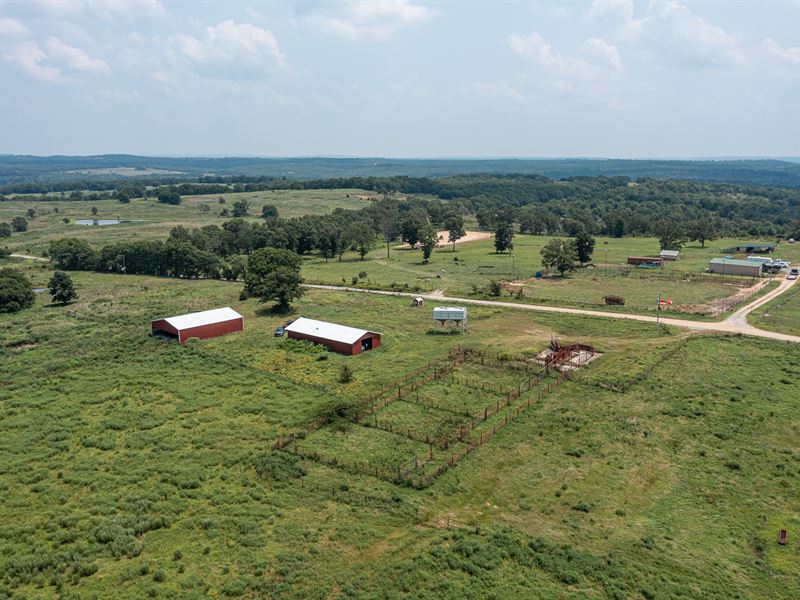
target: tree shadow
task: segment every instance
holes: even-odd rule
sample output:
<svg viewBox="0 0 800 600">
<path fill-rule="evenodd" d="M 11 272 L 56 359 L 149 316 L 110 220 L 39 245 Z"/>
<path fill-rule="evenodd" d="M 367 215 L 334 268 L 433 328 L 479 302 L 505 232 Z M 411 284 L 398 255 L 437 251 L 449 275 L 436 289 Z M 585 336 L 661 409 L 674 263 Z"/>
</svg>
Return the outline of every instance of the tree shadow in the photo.
<svg viewBox="0 0 800 600">
<path fill-rule="evenodd" d="M 284 307 L 277 304 L 270 306 L 262 306 L 255 311 L 256 316 L 263 317 L 286 317 L 297 313 L 296 309 L 291 306 Z"/>
</svg>

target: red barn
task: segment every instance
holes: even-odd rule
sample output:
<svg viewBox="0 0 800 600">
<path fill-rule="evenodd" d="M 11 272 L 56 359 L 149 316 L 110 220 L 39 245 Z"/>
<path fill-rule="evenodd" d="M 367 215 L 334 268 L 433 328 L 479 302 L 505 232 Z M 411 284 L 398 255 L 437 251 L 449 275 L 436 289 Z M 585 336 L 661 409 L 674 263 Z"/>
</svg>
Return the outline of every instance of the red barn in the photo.
<svg viewBox="0 0 800 600">
<path fill-rule="evenodd" d="M 242 331 L 244 327 L 242 315 L 228 307 L 215 309 L 151 321 L 152 334 L 176 339 L 182 344 L 191 337 L 203 339 L 215 337 L 237 331 Z"/>
<path fill-rule="evenodd" d="M 288 338 L 306 340 L 323 345 L 334 351 L 344 354 L 355 355 L 367 350 L 379 348 L 382 335 L 378 333 L 346 326 L 301 317 L 285 328 Z"/>
</svg>

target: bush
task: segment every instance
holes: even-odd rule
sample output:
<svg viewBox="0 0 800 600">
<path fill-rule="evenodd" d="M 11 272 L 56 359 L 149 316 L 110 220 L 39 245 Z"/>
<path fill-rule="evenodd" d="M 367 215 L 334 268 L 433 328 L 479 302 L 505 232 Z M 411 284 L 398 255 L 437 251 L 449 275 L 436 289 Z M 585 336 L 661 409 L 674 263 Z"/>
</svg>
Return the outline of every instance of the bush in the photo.
<svg viewBox="0 0 800 600">
<path fill-rule="evenodd" d="M 10 268 L 4 268 L 0 270 L 0 313 L 9 313 L 16 312 L 29 307 L 33 305 L 35 298 L 30 280 L 21 272 L 16 269 Z"/>
<path fill-rule="evenodd" d="M 502 287 L 501 283 L 497 280 L 490 280 L 490 281 L 487 287 L 487 291 L 488 295 L 496 297 L 500 296 L 502 291 Z"/>
<path fill-rule="evenodd" d="M 12 233 L 12 228 L 10 224 L 6 223 L 0 223 L 0 238 L 6 237 L 10 237 Z"/>
<path fill-rule="evenodd" d="M 339 383 L 348 383 L 352 381 L 353 377 L 352 371 L 349 366 L 345 364 L 341 368 L 338 379 Z"/>
<path fill-rule="evenodd" d="M 23 232 L 27 231 L 28 227 L 28 223 L 26 219 L 22 217 L 14 217 L 11 222 L 11 227 L 14 231 L 19 232 Z"/>
<path fill-rule="evenodd" d="M 276 481 L 285 481 L 299 478 L 305 475 L 305 471 L 302 466 L 299 457 L 292 454 L 281 452 L 276 452 L 263 455 L 255 459 L 255 469 L 257 474 L 262 478 Z"/>
</svg>

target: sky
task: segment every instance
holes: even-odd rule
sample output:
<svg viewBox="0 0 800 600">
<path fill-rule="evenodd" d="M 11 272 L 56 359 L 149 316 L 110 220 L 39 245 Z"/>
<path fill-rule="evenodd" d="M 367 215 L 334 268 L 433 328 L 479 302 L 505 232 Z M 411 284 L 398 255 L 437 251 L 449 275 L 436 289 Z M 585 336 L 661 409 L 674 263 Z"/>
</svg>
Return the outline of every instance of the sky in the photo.
<svg viewBox="0 0 800 600">
<path fill-rule="evenodd" d="M 438 157 L 594 157 L 653 158 L 800 155 L 800 0 L 735 2 L 533 1 L 485 2 L 404 0 L 175 2 L 155 0 L 65 0 L 48 2 L 0 0 L 0 154 L 85 154 Z"/>
</svg>

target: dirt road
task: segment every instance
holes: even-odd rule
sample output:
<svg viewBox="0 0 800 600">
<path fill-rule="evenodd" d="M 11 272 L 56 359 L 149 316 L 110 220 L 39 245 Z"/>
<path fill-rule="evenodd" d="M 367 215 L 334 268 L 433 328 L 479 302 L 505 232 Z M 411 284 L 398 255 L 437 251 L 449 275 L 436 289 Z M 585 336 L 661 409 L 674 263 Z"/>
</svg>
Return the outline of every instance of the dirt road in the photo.
<svg viewBox="0 0 800 600">
<path fill-rule="evenodd" d="M 304 284 L 306 288 L 315 289 L 367 293 L 390 296 L 411 298 L 420 297 L 433 301 L 509 308 L 513 309 L 578 315 L 584 316 L 630 320 L 655 323 L 657 318 L 652 316 L 563 307 L 450 297 L 444 297 L 440 290 L 430 294 L 398 292 L 355 288 L 342 286 Z M 798 280 L 785 280 L 774 290 L 746 305 L 721 322 L 705 322 L 663 317 L 660 322 L 672 326 L 685 328 L 695 331 L 710 331 L 740 334 L 790 342 L 800 343 L 800 336 L 758 329 L 747 322 L 747 315 L 755 309 L 765 304 L 790 289 Z M 11 254 L 12 257 L 41 261 L 47 261 L 47 258 L 17 254 Z"/>
<path fill-rule="evenodd" d="M 438 294 L 425 294 L 362 289 L 349 287 L 317 285 L 308 284 L 307 288 L 338 291 L 357 292 L 400 297 L 419 297 L 440 302 L 445 301 L 452 303 L 499 307 L 522 310 L 568 314 L 656 323 L 656 317 L 652 316 L 563 307 L 450 297 L 445 298 Z M 708 322 L 671 318 L 662 318 L 661 322 L 667 325 L 685 328 L 695 331 L 709 331 L 740 334 L 791 342 L 800 343 L 800 336 L 786 334 L 758 329 L 747 322 L 747 316 L 750 312 L 788 290 L 796 281 L 784 280 L 779 287 L 740 309 L 721 322 Z"/>
<path fill-rule="evenodd" d="M 49 259 L 41 257 L 34 256 L 21 254 L 12 253 L 9 257 L 15 258 L 19 258 L 32 260 L 37 261 L 42 261 L 47 262 Z"/>
</svg>

